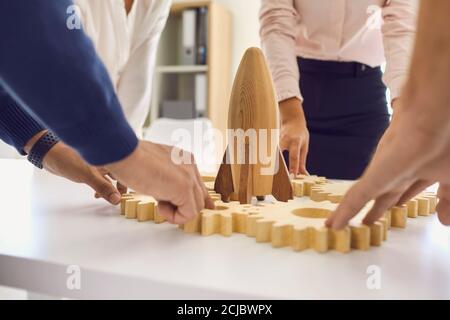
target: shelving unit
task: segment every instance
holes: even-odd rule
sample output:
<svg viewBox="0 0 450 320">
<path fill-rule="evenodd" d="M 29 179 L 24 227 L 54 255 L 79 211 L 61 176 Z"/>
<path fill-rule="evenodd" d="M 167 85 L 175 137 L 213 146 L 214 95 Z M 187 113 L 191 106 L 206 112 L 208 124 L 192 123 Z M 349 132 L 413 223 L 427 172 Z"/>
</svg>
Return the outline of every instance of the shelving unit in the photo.
<svg viewBox="0 0 450 320">
<path fill-rule="evenodd" d="M 190 100 L 195 101 L 195 75 L 201 73 L 206 74 L 207 80 L 206 116 L 210 119 L 214 127 L 222 131 L 226 129 L 229 96 L 231 87 L 231 15 L 228 10 L 213 0 L 189 1 L 178 1 L 174 0 L 166 26 L 162 34 L 158 51 L 157 63 L 154 82 L 150 116 L 150 123 L 160 117 L 160 111 L 162 100 Z M 207 42 L 206 65 L 182 65 L 179 61 L 179 56 L 181 41 L 182 12 L 187 9 L 197 9 L 204 7 L 208 8 L 207 20 L 207 27 L 208 31 Z"/>
<path fill-rule="evenodd" d="M 206 65 L 175 65 L 171 66 L 159 66 L 156 68 L 156 72 L 160 74 L 171 73 L 204 73 L 208 71 L 208 66 Z"/>
</svg>

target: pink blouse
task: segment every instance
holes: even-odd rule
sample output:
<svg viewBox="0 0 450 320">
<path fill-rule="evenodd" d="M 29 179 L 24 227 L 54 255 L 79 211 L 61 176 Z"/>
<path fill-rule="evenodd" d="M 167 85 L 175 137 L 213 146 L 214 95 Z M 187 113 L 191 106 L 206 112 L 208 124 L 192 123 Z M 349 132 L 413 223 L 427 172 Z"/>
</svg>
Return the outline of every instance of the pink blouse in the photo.
<svg viewBox="0 0 450 320">
<path fill-rule="evenodd" d="M 383 80 L 390 90 L 392 99 L 398 97 L 407 76 L 415 34 L 416 18 L 418 7 L 418 0 L 262 0 L 260 15 L 260 34 L 262 41 L 262 47 L 267 57 L 274 81 L 279 101 L 294 97 L 302 98 L 299 87 L 299 73 L 296 56 L 321 60 L 346 61 L 353 61 L 363 63 L 372 67 L 379 66 L 386 61 L 386 70 Z"/>
</svg>

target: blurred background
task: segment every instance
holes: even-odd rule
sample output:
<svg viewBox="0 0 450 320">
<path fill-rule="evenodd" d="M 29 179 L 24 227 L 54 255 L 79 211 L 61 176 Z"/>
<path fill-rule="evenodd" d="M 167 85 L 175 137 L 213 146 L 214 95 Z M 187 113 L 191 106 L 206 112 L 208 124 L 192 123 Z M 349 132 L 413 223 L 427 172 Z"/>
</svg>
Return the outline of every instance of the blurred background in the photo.
<svg viewBox="0 0 450 320">
<path fill-rule="evenodd" d="M 214 127 L 224 133 L 226 126 L 229 97 L 233 78 L 243 54 L 248 47 L 255 46 L 259 47 L 259 29 L 258 14 L 261 0 L 247 0 L 243 1 L 233 0 L 174 0 L 166 26 L 162 34 L 158 50 L 157 64 L 153 77 L 151 104 L 148 107 L 148 116 L 144 129 L 144 138 L 150 140 L 171 145 L 176 144 L 172 138 L 173 131 L 180 127 L 194 135 L 194 131 L 201 127 L 204 132 Z M 194 153 L 199 162 L 200 170 L 210 172 L 216 169 L 210 165 L 201 163 L 202 155 L 201 150 L 214 148 L 215 139 L 208 134 L 204 137 L 196 138 L 196 143 L 187 141 L 177 145 Z M 21 158 L 14 149 L 0 141 L 0 158 Z"/>
</svg>

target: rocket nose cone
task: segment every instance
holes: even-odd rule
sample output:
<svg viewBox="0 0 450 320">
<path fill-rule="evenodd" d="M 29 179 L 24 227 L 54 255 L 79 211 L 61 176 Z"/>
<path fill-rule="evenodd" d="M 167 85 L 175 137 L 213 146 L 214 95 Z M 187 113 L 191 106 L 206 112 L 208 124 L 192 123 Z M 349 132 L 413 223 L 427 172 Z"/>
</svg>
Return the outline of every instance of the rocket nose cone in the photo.
<svg viewBox="0 0 450 320">
<path fill-rule="evenodd" d="M 259 57 L 263 57 L 264 56 L 262 50 L 256 47 L 252 47 L 247 49 L 244 55 L 244 58 L 251 59 L 255 59 Z"/>
<path fill-rule="evenodd" d="M 257 65 L 264 64 L 265 66 L 265 58 L 263 53 L 259 48 L 253 47 L 248 49 L 247 49 L 242 59 L 242 65 L 259 64 Z"/>
<path fill-rule="evenodd" d="M 263 52 L 258 48 L 247 49 L 239 66 L 233 85 L 230 101 L 228 125 L 230 129 L 240 128 L 246 130 L 250 128 L 263 128 L 267 129 L 278 128 L 278 105 L 275 97 L 276 95 L 271 75 Z"/>
</svg>

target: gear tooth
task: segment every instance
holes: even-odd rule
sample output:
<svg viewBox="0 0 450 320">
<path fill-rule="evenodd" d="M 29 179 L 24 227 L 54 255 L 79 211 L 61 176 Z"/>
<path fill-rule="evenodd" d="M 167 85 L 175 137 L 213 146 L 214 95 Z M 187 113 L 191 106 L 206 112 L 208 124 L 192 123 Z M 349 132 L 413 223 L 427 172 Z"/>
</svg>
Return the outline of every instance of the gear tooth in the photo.
<svg viewBox="0 0 450 320">
<path fill-rule="evenodd" d="M 343 198 L 343 196 L 341 195 L 336 195 L 328 194 L 326 198 L 328 198 L 326 199 L 332 203 L 335 203 L 336 204 L 341 202 Z"/>
<path fill-rule="evenodd" d="M 128 193 L 121 195 L 120 208 L 121 215 L 125 215 L 125 205 L 127 200 L 131 200 L 132 198 L 132 194 Z"/>
<path fill-rule="evenodd" d="M 312 188 L 309 195 L 307 197 L 311 200 L 318 202 L 322 201 L 320 200 L 323 196 L 322 194 L 322 190 L 320 189 L 316 189 Z"/>
<path fill-rule="evenodd" d="M 337 251 L 342 253 L 346 253 L 350 251 L 351 249 L 351 236 L 350 229 L 347 227 L 340 230 L 338 230 L 328 229 L 328 240 L 329 248 Z"/>
<path fill-rule="evenodd" d="M 313 185 L 314 184 L 306 181 L 305 181 L 303 185 L 304 190 L 303 191 L 305 196 L 311 196 L 311 188 Z"/>
<path fill-rule="evenodd" d="M 136 219 L 137 217 L 137 205 L 142 201 L 138 200 L 130 199 L 125 201 L 125 217 L 128 219 Z"/>
<path fill-rule="evenodd" d="M 400 207 L 394 207 L 390 210 L 391 212 L 391 226 L 397 228 L 404 228 L 406 227 L 407 215 L 407 208 L 406 206 L 402 206 Z"/>
<path fill-rule="evenodd" d="M 318 202 L 320 202 L 325 201 L 329 199 L 327 199 L 328 193 L 321 191 L 323 190 L 311 188 L 310 195 L 311 200 Z"/>
<path fill-rule="evenodd" d="M 328 251 L 328 229 L 324 228 L 311 228 L 310 231 L 310 247 L 316 251 L 322 253 Z"/>
<path fill-rule="evenodd" d="M 388 230 L 389 229 L 388 220 L 384 217 L 382 218 L 381 218 L 377 221 L 381 223 L 383 228 L 382 231 L 382 237 L 383 241 L 385 241 L 387 240 Z"/>
<path fill-rule="evenodd" d="M 318 202 L 322 200 L 318 200 L 321 198 L 321 189 L 313 188 L 311 188 L 310 191 L 309 198 L 314 201 Z"/>
<path fill-rule="evenodd" d="M 231 215 L 216 215 L 218 218 L 219 224 L 220 234 L 224 236 L 231 236 L 233 231 L 233 225 L 232 220 L 233 220 Z"/>
<path fill-rule="evenodd" d="M 301 197 L 304 196 L 304 188 L 303 184 L 299 182 L 293 181 L 292 184 L 293 191 L 293 195 L 297 197 Z"/>
<path fill-rule="evenodd" d="M 385 227 L 382 222 L 378 221 L 373 224 L 374 225 L 369 226 L 370 228 L 370 245 L 373 246 L 381 246 L 382 243 L 384 238 L 384 229 Z"/>
<path fill-rule="evenodd" d="M 414 199 L 412 199 L 408 201 L 406 205 L 407 206 L 408 216 L 410 218 L 416 218 L 418 215 L 418 201 Z"/>
<path fill-rule="evenodd" d="M 185 233 L 191 233 L 200 232 L 201 234 L 201 229 L 203 216 L 203 212 L 200 212 L 193 220 L 183 225 L 180 225 L 180 229 L 184 230 Z"/>
<path fill-rule="evenodd" d="M 274 223 L 274 221 L 267 220 L 263 219 L 259 219 L 261 220 L 256 221 L 256 237 L 255 237 L 257 242 L 270 242 L 271 240 L 272 230 L 272 226 Z"/>
<path fill-rule="evenodd" d="M 392 217 L 391 212 L 390 210 L 386 212 L 385 212 L 383 216 L 386 219 L 387 223 L 388 229 L 390 229 L 392 225 L 392 222 L 391 215 Z"/>
<path fill-rule="evenodd" d="M 246 233 L 247 235 L 252 237 L 256 237 L 256 229 L 257 229 L 256 225 L 257 221 L 262 219 L 263 218 L 261 215 L 257 214 L 249 216 L 248 216 L 246 220 Z"/>
<path fill-rule="evenodd" d="M 302 251 L 308 249 L 310 246 L 309 239 L 310 237 L 308 228 L 298 229 L 293 228 L 292 233 L 292 237 L 291 246 L 294 251 Z"/>
<path fill-rule="evenodd" d="M 355 249 L 362 250 L 367 250 L 370 248 L 371 238 L 371 234 L 370 229 L 368 226 L 364 225 L 359 225 L 361 226 L 354 226 L 350 227 L 351 231 L 351 247 Z"/>
<path fill-rule="evenodd" d="M 292 242 L 293 225 L 272 225 L 271 236 L 271 238 L 272 246 L 276 248 L 290 246 Z"/>
<path fill-rule="evenodd" d="M 158 206 L 155 206 L 155 209 L 153 219 L 154 223 L 159 224 L 164 222 L 167 220 L 160 214 L 159 214 L 158 210 Z"/>
<path fill-rule="evenodd" d="M 215 203 L 219 201 L 221 201 L 221 195 L 214 192 L 210 192 L 209 194 L 211 198 L 214 202 Z"/>
<path fill-rule="evenodd" d="M 250 215 L 250 211 L 246 212 L 241 211 L 237 211 L 232 213 L 232 228 L 233 232 L 240 233 L 246 233 L 247 227 L 247 216 Z"/>
<path fill-rule="evenodd" d="M 428 216 L 430 213 L 430 203 L 429 199 L 423 197 L 419 197 L 415 199 L 418 201 L 418 215 L 421 216 Z"/>
<path fill-rule="evenodd" d="M 154 216 L 155 204 L 154 202 L 142 202 L 137 204 L 137 219 L 139 222 L 143 222 L 151 220 L 154 220 Z"/>
<path fill-rule="evenodd" d="M 202 215 L 201 224 L 201 234 L 204 236 L 208 236 L 214 234 L 216 234 L 220 232 L 220 219 L 218 215 L 214 214 L 204 214 Z"/>
<path fill-rule="evenodd" d="M 435 213 L 436 212 L 437 200 L 437 196 L 433 194 L 427 194 L 426 197 L 430 202 L 430 210 L 431 214 Z"/>
</svg>

